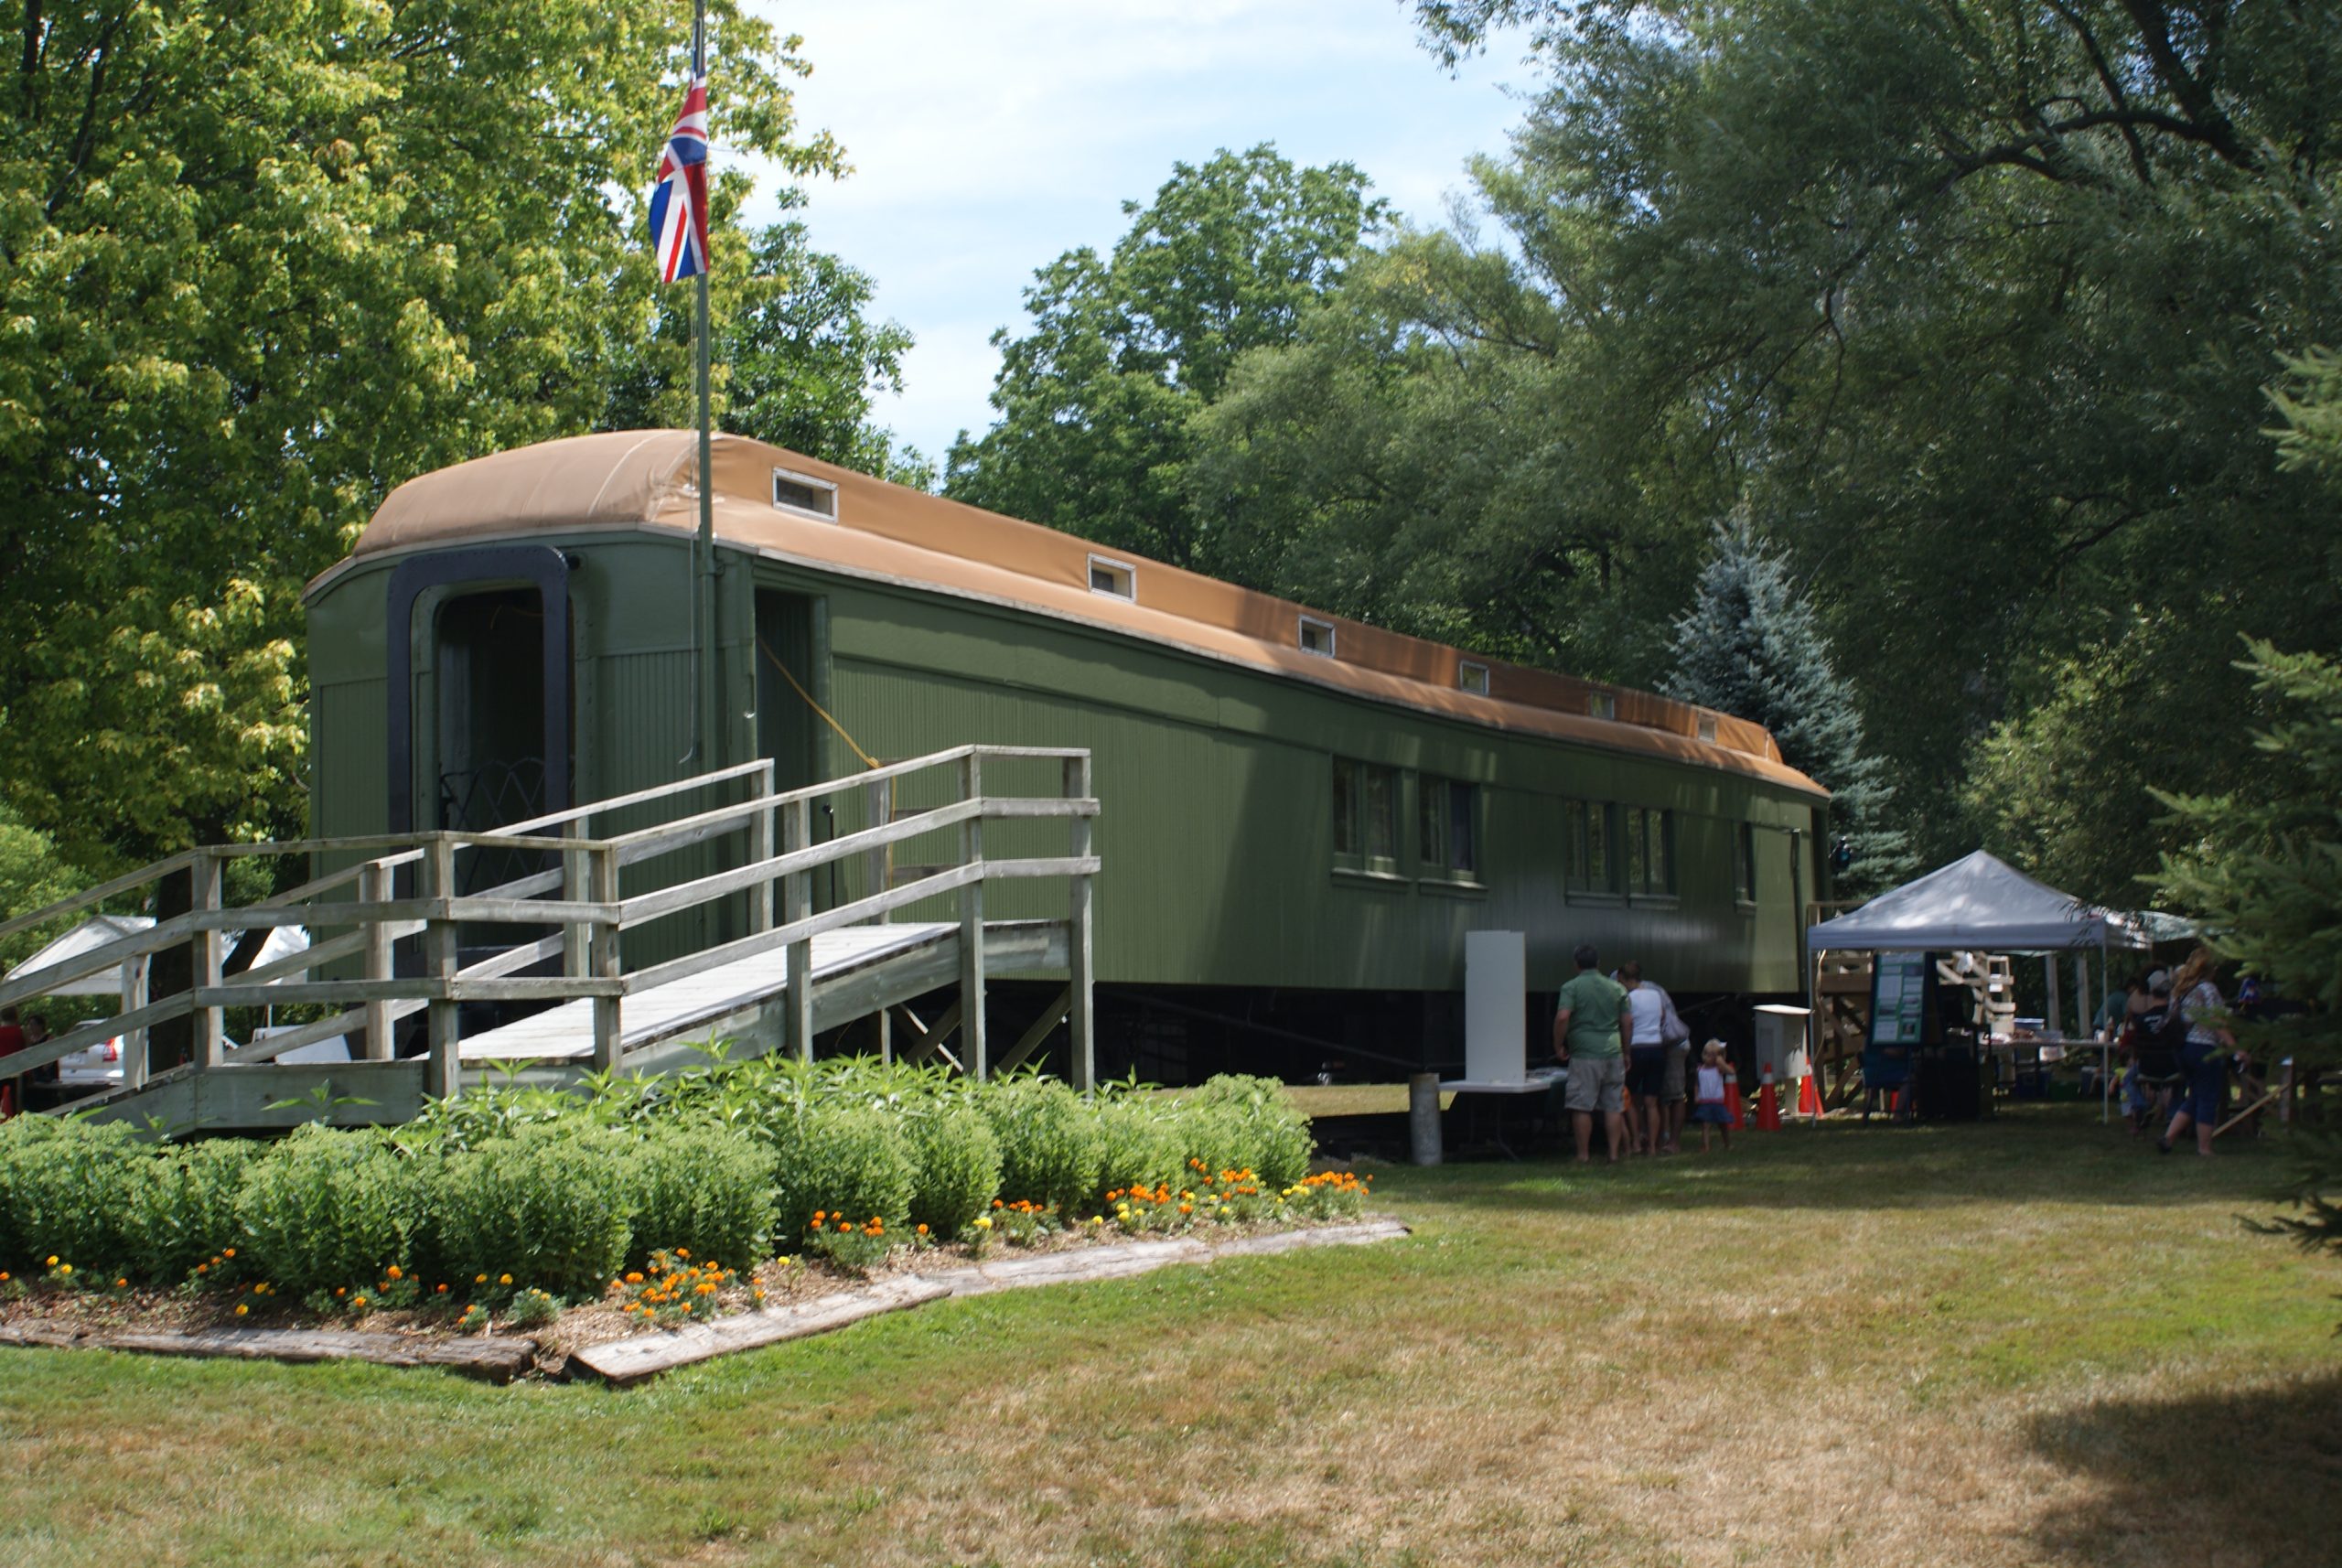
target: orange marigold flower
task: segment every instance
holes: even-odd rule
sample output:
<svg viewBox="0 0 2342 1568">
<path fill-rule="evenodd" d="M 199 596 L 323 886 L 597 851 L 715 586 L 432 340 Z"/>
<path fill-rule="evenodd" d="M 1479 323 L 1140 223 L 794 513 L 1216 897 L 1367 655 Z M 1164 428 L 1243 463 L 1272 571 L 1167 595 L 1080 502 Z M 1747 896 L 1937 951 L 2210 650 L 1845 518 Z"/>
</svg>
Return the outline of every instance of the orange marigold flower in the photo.
<svg viewBox="0 0 2342 1568">
<path fill-rule="evenodd" d="M 239 1316 L 245 1316 L 248 1312 L 248 1304 L 238 1304 L 234 1309 L 234 1315 Z"/>
<path fill-rule="evenodd" d="M 500 1275 L 500 1284 L 508 1285 L 513 1283 L 512 1277 L 508 1272 Z"/>
<path fill-rule="evenodd" d="M 226 1258 L 232 1259 L 236 1254 L 236 1250 L 231 1247 L 224 1250 L 222 1256 Z"/>
<path fill-rule="evenodd" d="M 401 1268 L 395 1264 L 392 1264 L 386 1271 L 387 1277 L 392 1281 L 398 1281 L 403 1277 Z"/>
<path fill-rule="evenodd" d="M 916 1229 L 916 1234 L 925 1236 L 930 1232 L 928 1225 L 920 1222 Z M 0 1275 L 0 1279 L 5 1279 L 5 1275 Z"/>
<path fill-rule="evenodd" d="M 435 1294 L 445 1294 L 448 1291 L 448 1286 L 446 1283 L 442 1283 L 435 1286 Z"/>
</svg>

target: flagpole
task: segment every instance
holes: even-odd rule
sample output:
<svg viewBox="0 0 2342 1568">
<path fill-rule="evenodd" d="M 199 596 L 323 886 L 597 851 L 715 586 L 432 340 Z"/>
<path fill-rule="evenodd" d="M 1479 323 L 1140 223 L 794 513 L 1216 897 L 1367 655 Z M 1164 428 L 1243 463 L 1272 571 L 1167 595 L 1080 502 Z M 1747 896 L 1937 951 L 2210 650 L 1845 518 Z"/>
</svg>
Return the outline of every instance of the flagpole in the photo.
<svg viewBox="0 0 2342 1568">
<path fill-rule="evenodd" d="M 723 767 L 725 748 L 720 733 L 719 666 L 715 624 L 715 565 L 713 517 L 710 316 L 710 258 L 704 255 L 695 279 L 694 342 L 697 405 L 698 530 L 696 546 L 699 561 L 698 604 L 700 711 L 693 719 L 704 738 L 698 767 L 703 773 Z M 693 39 L 696 74 L 705 74 L 706 0 L 695 0 Z"/>
</svg>

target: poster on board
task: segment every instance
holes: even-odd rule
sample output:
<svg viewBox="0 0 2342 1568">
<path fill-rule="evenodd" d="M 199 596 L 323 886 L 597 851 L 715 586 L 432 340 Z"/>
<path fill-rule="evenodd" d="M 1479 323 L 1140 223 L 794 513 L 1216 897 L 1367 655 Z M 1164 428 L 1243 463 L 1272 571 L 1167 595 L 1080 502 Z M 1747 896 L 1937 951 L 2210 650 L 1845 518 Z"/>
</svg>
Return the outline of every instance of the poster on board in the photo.
<svg viewBox="0 0 2342 1568">
<path fill-rule="evenodd" d="M 1881 952 L 1875 955 L 1871 1025 L 1868 1043 L 1875 1046 L 1914 1046 L 1922 1044 L 1931 971 L 1929 955 L 1924 952 Z"/>
</svg>

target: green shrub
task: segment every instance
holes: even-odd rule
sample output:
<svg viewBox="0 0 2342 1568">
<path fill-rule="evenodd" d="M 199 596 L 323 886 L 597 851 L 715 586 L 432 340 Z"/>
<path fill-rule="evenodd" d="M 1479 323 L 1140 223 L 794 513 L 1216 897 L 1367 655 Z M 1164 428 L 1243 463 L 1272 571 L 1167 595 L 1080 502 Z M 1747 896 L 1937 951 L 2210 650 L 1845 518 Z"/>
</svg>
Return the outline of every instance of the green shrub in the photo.
<svg viewBox="0 0 2342 1568">
<path fill-rule="evenodd" d="M 153 1154 L 124 1125 L 27 1115 L 0 1125 L 0 1265 L 19 1273 L 43 1265 L 51 1255 L 92 1277 L 136 1266 L 140 1217 L 154 1174 Z"/>
<path fill-rule="evenodd" d="M 636 1149 L 606 1131 L 580 1126 L 495 1139 L 444 1158 L 431 1185 L 430 1261 L 446 1274 L 457 1294 L 501 1294 L 505 1290 L 535 1288 L 559 1294 L 595 1297 L 623 1267 L 630 1238 L 633 1197 L 627 1156 Z"/>
<path fill-rule="evenodd" d="M 1002 1150 L 985 1118 L 969 1104 L 943 1101 L 906 1117 L 903 1125 L 914 1171 L 908 1219 L 913 1225 L 925 1224 L 936 1239 L 952 1239 L 986 1209 L 1001 1187 Z"/>
<path fill-rule="evenodd" d="M 1185 1106 L 1219 1112 L 1229 1119 L 1235 1145 L 1231 1157 L 1205 1162 L 1215 1169 L 1235 1166 L 1251 1168 L 1272 1191 L 1290 1186 L 1305 1176 L 1315 1143 L 1308 1122 L 1276 1079 L 1241 1075 L 1218 1075 L 1183 1101 Z"/>
<path fill-rule="evenodd" d="M 1036 1078 L 1021 1078 L 996 1082 L 976 1100 L 999 1143 L 1002 1157 L 1001 1197 L 1053 1206 L 1069 1216 L 1089 1206 L 1097 1191 L 1101 1150 L 1090 1107 L 1065 1083 Z"/>
<path fill-rule="evenodd" d="M 1187 1155 L 1175 1114 L 1168 1114 L 1155 1102 L 1123 1098 L 1098 1105 L 1093 1119 L 1101 1155 L 1097 1194 L 1137 1187 L 1180 1186 L 1185 1178 Z"/>
<path fill-rule="evenodd" d="M 296 1300 L 313 1291 L 372 1283 L 392 1263 L 409 1264 L 435 1162 L 403 1156 L 385 1134 L 374 1130 L 338 1131 L 312 1122 L 274 1145 L 252 1165 L 237 1200 L 238 1223 L 248 1245 L 238 1260 L 250 1272 Z"/>
<path fill-rule="evenodd" d="M 159 1283 L 185 1279 L 197 1265 L 231 1247 L 245 1248 L 237 1208 L 241 1191 L 265 1146 L 243 1138 L 220 1138 L 160 1151 L 155 1157 L 150 1180 L 142 1187 L 137 1227 L 137 1264 L 144 1276 Z"/>
<path fill-rule="evenodd" d="M 625 1149 L 626 1176 L 632 1190 L 632 1240 L 628 1250 L 628 1266 L 639 1268 L 654 1251 L 687 1249 L 692 1259 L 719 1262 L 737 1269 L 751 1269 L 768 1256 L 774 1221 L 773 1155 L 745 1133 L 711 1127 L 661 1129 Z"/>
<path fill-rule="evenodd" d="M 913 1185 L 912 1164 L 897 1117 L 862 1106 L 837 1108 L 815 1105 L 769 1122 L 767 1134 L 775 1156 L 776 1240 L 787 1248 L 800 1245 L 815 1211 L 846 1215 L 857 1225 L 877 1217 L 890 1232 L 907 1223 Z"/>
</svg>

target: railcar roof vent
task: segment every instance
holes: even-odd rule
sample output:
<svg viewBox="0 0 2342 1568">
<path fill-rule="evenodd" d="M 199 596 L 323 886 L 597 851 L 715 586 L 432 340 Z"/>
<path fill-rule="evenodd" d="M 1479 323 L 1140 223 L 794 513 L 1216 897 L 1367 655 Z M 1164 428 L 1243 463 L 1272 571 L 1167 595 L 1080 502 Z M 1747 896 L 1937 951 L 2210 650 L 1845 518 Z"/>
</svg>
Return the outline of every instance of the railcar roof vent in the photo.
<svg viewBox="0 0 2342 1568">
<path fill-rule="evenodd" d="M 1698 714 L 1696 724 L 1697 738 L 1702 742 L 1713 744 L 1716 742 L 1718 731 L 1716 716 L 1711 714 Z"/>
<path fill-rule="evenodd" d="M 1489 671 L 1487 664 L 1470 660 L 1459 660 L 1457 673 L 1457 685 L 1460 690 L 1473 694 L 1487 695 L 1489 690 Z"/>
<path fill-rule="evenodd" d="M 774 505 L 784 511 L 830 521 L 837 521 L 838 487 L 834 482 L 786 469 L 775 468 L 772 472 L 772 497 Z"/>
<path fill-rule="evenodd" d="M 1605 692 L 1597 692 L 1589 694 L 1587 701 L 1588 713 L 1598 719 L 1616 720 L 1617 716 L 1616 694 Z"/>
<path fill-rule="evenodd" d="M 1130 564 L 1092 553 L 1088 556 L 1089 585 L 1093 593 L 1135 602 L 1135 569 Z"/>
<path fill-rule="evenodd" d="M 1303 651 L 1327 658 L 1336 657 L 1336 628 L 1333 624 L 1304 615 L 1299 618 L 1298 631 L 1298 645 Z"/>
</svg>

